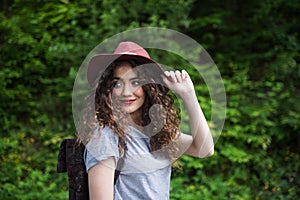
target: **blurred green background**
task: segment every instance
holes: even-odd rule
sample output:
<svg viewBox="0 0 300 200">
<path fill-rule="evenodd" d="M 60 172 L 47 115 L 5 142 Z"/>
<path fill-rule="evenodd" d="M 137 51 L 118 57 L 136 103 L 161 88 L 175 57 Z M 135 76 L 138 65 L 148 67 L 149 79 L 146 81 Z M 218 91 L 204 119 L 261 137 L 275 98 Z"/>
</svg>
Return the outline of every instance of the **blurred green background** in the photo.
<svg viewBox="0 0 300 200">
<path fill-rule="evenodd" d="M 299 165 L 300 99 L 300 57 L 299 53 L 300 43 L 300 0 L 248 0 L 244 1 L 230 0 L 220 1 L 214 0 L 198 1 L 194 0 L 162 1 L 84 0 L 80 1 L 56 0 L 0 0 L 0 143 L 1 167 L 0 182 L 0 200 L 68 199 L 67 174 L 56 174 L 56 168 L 59 145 L 63 138 L 73 137 L 75 130 L 72 114 L 72 89 L 76 73 L 85 57 L 94 47 L 105 39 L 120 32 L 140 27 L 166 27 L 186 34 L 200 43 L 209 53 L 217 65 L 224 81 L 228 103 L 225 126 L 217 143 L 214 156 L 200 160 L 185 156 L 180 160 L 181 168 L 174 168 L 171 186 L 171 200 L 230 199 L 296 199 L 300 197 Z M 199 96 L 204 112 L 209 114 L 210 99 Z M 205 86 L 196 87 L 197 93 L 205 95 Z"/>
</svg>

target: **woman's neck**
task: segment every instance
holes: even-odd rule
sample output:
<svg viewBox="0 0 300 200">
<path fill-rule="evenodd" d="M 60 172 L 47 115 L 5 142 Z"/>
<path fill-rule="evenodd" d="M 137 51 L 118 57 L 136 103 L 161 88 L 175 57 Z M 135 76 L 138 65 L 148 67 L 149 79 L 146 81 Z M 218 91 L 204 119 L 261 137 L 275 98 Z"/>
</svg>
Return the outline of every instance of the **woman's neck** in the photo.
<svg viewBox="0 0 300 200">
<path fill-rule="evenodd" d="M 134 126 L 139 125 L 137 126 L 142 126 L 142 109 L 138 109 L 138 110 L 130 114 L 131 119 L 130 121 L 130 125 Z"/>
</svg>

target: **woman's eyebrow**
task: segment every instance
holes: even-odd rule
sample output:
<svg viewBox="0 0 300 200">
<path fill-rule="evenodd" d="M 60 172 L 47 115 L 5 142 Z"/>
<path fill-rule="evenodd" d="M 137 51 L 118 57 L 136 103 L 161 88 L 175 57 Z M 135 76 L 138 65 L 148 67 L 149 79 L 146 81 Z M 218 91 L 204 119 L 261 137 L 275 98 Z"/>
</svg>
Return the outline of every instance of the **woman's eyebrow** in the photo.
<svg viewBox="0 0 300 200">
<path fill-rule="evenodd" d="M 133 77 L 128 80 L 133 80 L 140 79 L 140 77 L 136 76 L 138 77 Z M 119 80 L 123 78 L 120 77 L 113 77 L 113 79 Z"/>
<path fill-rule="evenodd" d="M 130 78 L 130 80 L 140 79 L 140 77 L 132 77 L 134 78 Z"/>
</svg>

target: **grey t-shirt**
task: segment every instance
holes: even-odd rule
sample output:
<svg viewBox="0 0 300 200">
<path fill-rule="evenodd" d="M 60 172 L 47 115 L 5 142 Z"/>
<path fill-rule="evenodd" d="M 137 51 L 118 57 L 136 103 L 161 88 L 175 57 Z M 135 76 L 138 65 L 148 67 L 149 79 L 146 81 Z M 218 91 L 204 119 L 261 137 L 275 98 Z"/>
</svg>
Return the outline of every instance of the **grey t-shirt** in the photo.
<svg viewBox="0 0 300 200">
<path fill-rule="evenodd" d="M 114 187 L 114 200 L 168 200 L 169 198 L 170 181 L 171 171 L 171 164 L 169 160 L 156 156 L 150 152 L 149 138 L 138 130 L 132 127 L 129 127 L 128 133 L 131 137 L 127 136 L 127 148 L 125 160 L 118 179 Z M 118 138 L 111 129 L 106 126 L 104 129 L 96 128 L 94 138 L 86 145 L 85 160 L 87 171 L 100 162 L 113 156 L 117 163 L 119 159 Z"/>
</svg>

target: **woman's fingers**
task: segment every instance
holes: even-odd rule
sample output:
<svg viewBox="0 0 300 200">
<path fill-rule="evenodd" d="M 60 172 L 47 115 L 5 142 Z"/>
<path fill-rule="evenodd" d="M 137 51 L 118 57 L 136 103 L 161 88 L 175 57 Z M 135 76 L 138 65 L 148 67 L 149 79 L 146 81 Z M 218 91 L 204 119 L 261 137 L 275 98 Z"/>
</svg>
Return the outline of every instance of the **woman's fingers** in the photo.
<svg viewBox="0 0 300 200">
<path fill-rule="evenodd" d="M 178 70 L 174 71 L 167 71 L 165 72 L 165 76 L 161 77 L 163 78 L 163 80 L 168 88 L 181 96 L 182 95 L 186 94 L 187 91 L 192 91 L 194 88 L 193 84 L 190 78 L 188 73 L 184 70 L 181 71 L 181 72 Z"/>
<path fill-rule="evenodd" d="M 175 73 L 175 77 L 176 75 L 177 82 L 181 83 L 182 81 L 182 75 L 180 71 L 176 70 Z"/>
<path fill-rule="evenodd" d="M 166 71 L 164 72 L 167 77 L 170 75 L 169 71 Z"/>
<path fill-rule="evenodd" d="M 170 71 L 170 77 L 172 82 L 176 82 L 176 76 L 174 72 L 175 71 Z"/>
<path fill-rule="evenodd" d="M 188 78 L 188 73 L 184 70 L 181 71 L 181 72 L 178 70 L 174 71 L 165 71 L 165 75 L 167 76 L 169 81 L 174 82 L 178 82 L 180 83 Z"/>
<path fill-rule="evenodd" d="M 184 70 L 182 70 L 182 80 L 186 80 L 188 77 L 188 73 Z"/>
</svg>

